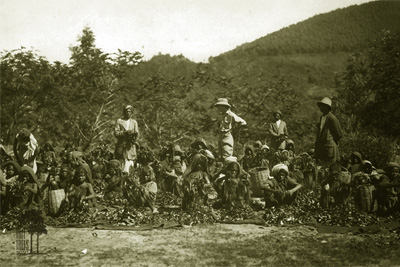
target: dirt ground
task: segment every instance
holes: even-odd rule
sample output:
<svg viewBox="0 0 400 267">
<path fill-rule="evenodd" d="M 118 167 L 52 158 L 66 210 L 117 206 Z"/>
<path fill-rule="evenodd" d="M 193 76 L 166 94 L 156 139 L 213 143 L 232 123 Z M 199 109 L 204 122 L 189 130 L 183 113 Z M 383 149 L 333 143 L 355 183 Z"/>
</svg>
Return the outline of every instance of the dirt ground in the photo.
<svg viewBox="0 0 400 267">
<path fill-rule="evenodd" d="M 375 234 L 321 234 L 312 226 L 299 226 L 285 227 L 270 226 L 219 224 L 200 226 L 182 227 L 178 229 L 160 229 L 144 231 L 102 230 L 91 228 L 48 228 L 48 234 L 40 236 L 40 254 L 30 254 L 26 255 L 16 254 L 15 247 L 15 232 L 0 233 L 0 258 L 1 266 L 106 266 L 264 266 L 321 266 L 400 265 L 400 240 L 398 236 L 390 232 Z"/>
</svg>

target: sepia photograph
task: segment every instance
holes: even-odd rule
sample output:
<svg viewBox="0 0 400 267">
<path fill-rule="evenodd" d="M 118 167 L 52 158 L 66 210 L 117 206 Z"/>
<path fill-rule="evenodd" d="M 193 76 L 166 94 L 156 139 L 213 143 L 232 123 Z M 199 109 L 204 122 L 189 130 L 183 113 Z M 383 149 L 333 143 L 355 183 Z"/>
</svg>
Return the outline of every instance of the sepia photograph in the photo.
<svg viewBox="0 0 400 267">
<path fill-rule="evenodd" d="M 400 266 L 400 0 L 343 0 L 327 1 L 305 0 L 113 0 L 0 0 L 0 266 L 331 266 Z"/>
</svg>

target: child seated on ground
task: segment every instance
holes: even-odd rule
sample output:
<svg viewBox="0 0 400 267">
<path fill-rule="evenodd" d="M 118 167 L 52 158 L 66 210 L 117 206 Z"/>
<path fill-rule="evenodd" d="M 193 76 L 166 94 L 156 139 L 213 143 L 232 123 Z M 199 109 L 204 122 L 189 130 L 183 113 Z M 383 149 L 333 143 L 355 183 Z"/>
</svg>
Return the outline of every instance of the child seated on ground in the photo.
<svg viewBox="0 0 400 267">
<path fill-rule="evenodd" d="M 152 210 L 153 214 L 158 214 L 158 209 L 157 211 L 156 205 L 157 185 L 155 181 L 155 177 L 154 172 L 151 166 L 147 164 L 143 164 L 135 172 L 129 175 L 125 172 L 123 173 L 122 188 L 124 196 L 128 201 L 131 204 L 137 207 L 148 207 Z"/>
<path fill-rule="evenodd" d="M 72 184 L 66 197 L 66 199 L 69 203 L 70 208 L 81 209 L 86 202 L 90 208 L 96 206 L 96 200 L 94 191 L 92 185 L 88 181 L 88 175 L 86 169 L 80 165 L 76 173 L 77 174 Z"/>
<path fill-rule="evenodd" d="M 386 175 L 383 175 L 380 182 L 377 186 L 377 190 L 378 210 L 379 213 L 389 214 L 397 211 L 398 213 L 400 210 L 400 204 L 399 200 L 400 194 L 400 165 L 395 162 L 389 162 L 385 168 Z"/>
<path fill-rule="evenodd" d="M 116 191 L 120 192 L 121 185 L 121 181 L 122 173 L 121 164 L 118 160 L 114 159 L 109 162 L 109 169 L 105 177 L 105 183 L 106 181 L 105 187 L 104 194 L 110 197 L 114 196 L 115 195 L 109 193 L 113 192 L 117 192 Z"/>
<path fill-rule="evenodd" d="M 139 168 L 139 173 L 140 183 L 142 188 L 141 193 L 141 203 L 142 205 L 150 207 L 154 215 L 158 213 L 156 206 L 157 185 L 155 181 L 155 175 L 153 170 L 151 166 L 146 163 Z"/>
<path fill-rule="evenodd" d="M 352 182 L 353 188 L 355 195 L 355 205 L 357 209 L 368 212 L 369 211 L 373 211 L 374 207 L 375 197 L 376 193 L 374 184 L 375 185 L 379 182 L 379 178 L 378 174 L 370 161 L 366 160 L 363 160 L 362 167 L 361 171 L 357 172 L 352 175 Z"/>
<path fill-rule="evenodd" d="M 234 161 L 228 161 L 224 170 L 219 174 L 214 183 L 216 191 L 218 192 L 218 196 L 223 206 L 227 206 L 228 208 L 237 207 L 241 207 L 247 204 L 250 198 L 250 190 L 249 186 L 250 184 L 248 174 L 243 171 L 242 170 L 238 162 Z"/>
<path fill-rule="evenodd" d="M 17 202 L 16 203 L 19 208 L 24 209 L 32 208 L 41 206 L 41 193 L 36 176 L 32 168 L 28 166 L 23 166 L 20 172 L 17 184 L 20 183 L 20 185 L 18 186 L 15 194 Z"/>
<path fill-rule="evenodd" d="M 5 173 L 3 173 L 4 177 L 4 183 L 5 195 L 3 198 L 1 209 L 1 213 L 4 214 L 9 210 L 10 206 L 12 207 L 16 206 L 16 201 L 14 193 L 11 189 L 17 183 L 21 167 L 19 165 L 16 161 L 8 161 L 3 164 L 3 167 L 5 171 Z"/>
<path fill-rule="evenodd" d="M 294 203 L 297 196 L 297 192 L 302 186 L 293 179 L 288 177 L 289 171 L 287 165 L 283 164 L 278 164 L 273 167 L 271 172 L 273 177 L 267 181 L 262 187 L 264 191 L 265 205 L 266 208 L 277 207 L 284 205 L 290 205 Z"/>
<path fill-rule="evenodd" d="M 58 185 L 57 183 L 59 189 L 64 189 L 64 190 L 66 194 L 71 184 L 72 180 L 71 178 L 72 176 L 69 165 L 68 164 L 64 164 L 60 166 L 59 177 Z"/>
</svg>

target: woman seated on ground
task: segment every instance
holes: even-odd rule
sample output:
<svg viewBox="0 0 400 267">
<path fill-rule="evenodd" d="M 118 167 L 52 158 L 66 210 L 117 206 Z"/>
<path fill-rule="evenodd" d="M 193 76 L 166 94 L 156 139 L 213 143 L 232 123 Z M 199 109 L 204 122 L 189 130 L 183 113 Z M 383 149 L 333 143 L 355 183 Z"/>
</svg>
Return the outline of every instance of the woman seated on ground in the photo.
<svg viewBox="0 0 400 267">
<path fill-rule="evenodd" d="M 96 206 L 96 200 L 94 191 L 92 185 L 88 180 L 88 174 L 86 168 L 80 166 L 75 174 L 77 174 L 70 188 L 66 197 L 66 201 L 68 202 L 70 208 L 78 209 L 82 208 L 84 204 L 88 204 L 89 208 Z"/>
<path fill-rule="evenodd" d="M 182 208 L 185 210 L 193 210 L 203 205 L 207 204 L 208 198 L 208 192 L 211 187 L 210 181 L 209 179 L 210 175 L 208 170 L 207 159 L 205 155 L 199 154 L 194 155 L 189 166 L 186 170 L 183 176 L 183 193 Z"/>
<path fill-rule="evenodd" d="M 383 175 L 380 182 L 377 187 L 378 212 L 383 213 L 389 214 L 400 210 L 400 204 L 399 200 L 400 194 L 400 165 L 395 162 L 389 162 L 386 167 L 385 170 L 386 175 Z"/>
<path fill-rule="evenodd" d="M 350 177 L 350 173 L 346 169 L 342 169 L 341 165 L 337 164 L 333 164 L 329 169 L 329 172 L 326 179 L 321 182 L 321 190 L 320 203 L 323 208 L 328 208 L 334 206 L 347 205 L 351 194 L 350 178 L 345 181 L 341 175 L 345 175 Z"/>
<path fill-rule="evenodd" d="M 287 176 L 289 173 L 288 166 L 284 164 L 276 164 L 272 169 L 272 178 L 267 181 L 262 187 L 264 190 L 265 206 L 266 208 L 277 207 L 284 205 L 290 205 L 294 203 L 297 196 L 297 192 L 302 186 L 293 179 Z"/>
<path fill-rule="evenodd" d="M 153 168 L 151 167 L 149 163 L 141 163 L 143 164 L 136 169 L 135 168 L 135 172 L 129 175 L 125 172 L 123 173 L 122 190 L 125 197 L 129 203 L 137 207 L 149 207 L 152 211 L 153 214 L 158 214 L 158 210 L 156 207 L 156 198 L 158 189 L 155 180 L 155 176 Z"/>
<path fill-rule="evenodd" d="M 362 167 L 361 171 L 357 172 L 352 175 L 352 184 L 355 194 L 355 205 L 357 209 L 364 211 L 372 211 L 374 207 L 375 196 L 375 185 L 379 183 L 379 178 L 378 174 L 370 161 L 366 160 L 363 160 Z"/>
<path fill-rule="evenodd" d="M 215 181 L 214 185 L 223 206 L 232 207 L 241 207 L 247 204 L 250 199 L 250 184 L 248 174 L 243 171 L 240 166 L 238 162 L 234 161 L 226 162 L 226 168 L 219 174 Z"/>
</svg>

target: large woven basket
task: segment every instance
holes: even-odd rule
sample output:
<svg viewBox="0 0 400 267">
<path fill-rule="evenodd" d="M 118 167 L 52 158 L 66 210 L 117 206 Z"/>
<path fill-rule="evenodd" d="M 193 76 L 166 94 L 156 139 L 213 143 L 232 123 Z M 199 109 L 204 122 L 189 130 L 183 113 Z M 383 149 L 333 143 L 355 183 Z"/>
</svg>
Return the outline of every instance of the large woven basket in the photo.
<svg viewBox="0 0 400 267">
<path fill-rule="evenodd" d="M 269 168 L 265 168 L 259 167 L 260 168 L 255 168 L 251 170 L 250 171 L 250 180 L 252 195 L 252 197 L 263 197 L 264 195 L 262 188 L 262 185 L 269 179 L 270 173 Z"/>
<path fill-rule="evenodd" d="M 49 195 L 49 212 L 54 215 L 57 214 L 62 202 L 65 198 L 65 193 L 63 189 L 60 189 L 56 190 L 50 190 Z"/>
</svg>

